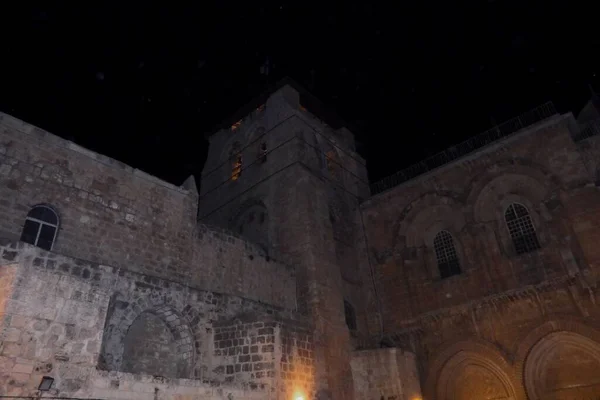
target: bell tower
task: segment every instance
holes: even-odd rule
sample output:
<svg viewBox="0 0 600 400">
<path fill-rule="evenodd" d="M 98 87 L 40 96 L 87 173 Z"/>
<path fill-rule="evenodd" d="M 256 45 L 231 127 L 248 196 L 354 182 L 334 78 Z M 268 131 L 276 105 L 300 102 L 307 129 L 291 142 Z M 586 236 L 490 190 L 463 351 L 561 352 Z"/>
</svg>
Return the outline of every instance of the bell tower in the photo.
<svg viewBox="0 0 600 400">
<path fill-rule="evenodd" d="M 319 108 L 318 102 L 291 81 L 287 80 L 241 111 L 232 122 L 209 137 L 210 148 L 202 176 L 198 220 L 232 230 L 259 246 L 267 257 L 279 257 L 296 268 L 297 286 L 296 296 L 298 311 L 308 314 L 313 324 L 314 364 L 309 370 L 314 379 L 314 390 L 320 398 L 347 400 L 354 398 L 350 365 L 353 337 L 368 324 L 360 322 L 366 312 L 361 302 L 361 286 L 364 278 L 358 268 L 357 244 L 360 240 L 357 218 L 359 201 L 369 195 L 365 161 L 355 153 L 354 136 L 344 127 L 333 129 L 310 110 Z"/>
</svg>

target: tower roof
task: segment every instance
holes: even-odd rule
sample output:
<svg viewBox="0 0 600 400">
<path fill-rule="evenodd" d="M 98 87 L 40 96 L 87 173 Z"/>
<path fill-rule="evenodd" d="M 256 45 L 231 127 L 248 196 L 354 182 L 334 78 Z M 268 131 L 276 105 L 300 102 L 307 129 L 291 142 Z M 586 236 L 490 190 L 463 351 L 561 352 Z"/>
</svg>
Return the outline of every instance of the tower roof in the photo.
<svg viewBox="0 0 600 400">
<path fill-rule="evenodd" d="M 326 123 L 334 129 L 345 127 L 351 130 L 351 127 L 334 112 L 327 107 L 318 99 L 309 92 L 305 88 L 289 77 L 285 77 L 276 83 L 270 86 L 263 92 L 238 110 L 229 117 L 218 124 L 205 134 L 205 138 L 208 138 L 220 130 L 228 128 L 236 122 L 242 119 L 248 115 L 254 110 L 266 102 L 269 97 L 280 89 L 286 86 L 290 86 L 299 93 L 301 104 L 311 113 Z"/>
</svg>

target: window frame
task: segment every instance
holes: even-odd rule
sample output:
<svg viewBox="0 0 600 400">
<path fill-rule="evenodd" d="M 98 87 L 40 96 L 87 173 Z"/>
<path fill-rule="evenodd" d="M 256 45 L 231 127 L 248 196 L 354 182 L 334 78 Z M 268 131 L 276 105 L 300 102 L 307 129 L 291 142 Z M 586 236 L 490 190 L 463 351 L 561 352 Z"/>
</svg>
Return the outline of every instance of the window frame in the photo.
<svg viewBox="0 0 600 400">
<path fill-rule="evenodd" d="M 461 261 L 454 236 L 446 229 L 440 229 L 435 235 L 432 242 L 434 255 L 439 275 L 441 279 L 446 279 L 463 273 L 463 269 L 461 265 Z M 449 266 L 447 276 L 442 271 L 443 260 Z M 452 268 L 452 262 L 455 262 L 457 270 L 453 272 Z M 453 257 L 449 257 L 449 254 L 453 255 Z M 438 237 L 439 239 L 442 242 L 438 242 Z M 444 234 L 444 238 L 440 236 Z M 443 241 L 447 238 L 446 242 Z"/>
<path fill-rule="evenodd" d="M 32 207 L 29 210 L 22 226 L 21 236 L 20 241 L 23 241 L 23 232 L 27 221 L 31 221 L 38 224 L 36 235 L 34 243 L 24 242 L 51 252 L 55 244 L 60 224 L 60 218 L 58 214 L 54 208 L 48 205 L 44 204 L 40 204 Z M 39 246 L 39 240 L 42 229 L 44 225 L 54 228 L 54 233 L 51 242 L 49 250 Z M 39 208 L 43 208 L 52 212 L 56 219 L 56 224 L 36 218 L 29 216 L 33 211 Z"/>
<path fill-rule="evenodd" d="M 517 256 L 535 252 L 541 249 L 542 247 L 540 239 L 532 213 L 526 205 L 518 201 L 513 201 L 504 207 L 503 217 L 504 225 L 508 234 L 508 238 L 511 244 L 512 252 Z M 519 251 L 516 240 L 527 236 L 535 238 L 534 247 L 528 247 L 523 251 Z M 518 216 L 517 210 L 515 209 L 515 205 L 523 208 L 526 214 L 522 216 Z M 515 216 L 515 219 L 510 221 L 507 219 L 509 211 L 511 207 Z M 521 234 L 520 236 L 513 235 L 515 229 L 511 229 L 511 225 L 515 225 L 515 224 Z M 530 233 L 526 234 L 522 234 L 524 229 L 530 229 Z M 522 220 L 524 227 L 517 224 Z"/>
</svg>

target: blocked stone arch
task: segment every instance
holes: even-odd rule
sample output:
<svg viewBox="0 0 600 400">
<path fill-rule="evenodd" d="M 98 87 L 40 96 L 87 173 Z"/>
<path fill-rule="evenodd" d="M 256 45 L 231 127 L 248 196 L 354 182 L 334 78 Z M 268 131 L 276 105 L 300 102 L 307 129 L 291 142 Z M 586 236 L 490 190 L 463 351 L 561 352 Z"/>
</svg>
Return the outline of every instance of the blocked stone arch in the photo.
<svg viewBox="0 0 600 400">
<path fill-rule="evenodd" d="M 439 193 L 434 192 L 420 197 L 405 207 L 396 223 L 394 235 L 397 239 L 394 243 L 394 253 L 399 254 L 404 250 L 406 254 L 413 254 L 415 258 L 418 253 L 422 255 L 427 274 L 430 278 L 440 278 L 440 273 L 437 263 L 434 245 L 435 236 L 442 230 L 448 231 L 452 235 L 453 241 L 461 266 L 462 271 L 469 264 L 464 255 L 462 241 L 466 234 L 464 230 L 466 222 L 463 210 L 463 204 L 455 198 Z"/>
<path fill-rule="evenodd" d="M 529 400 L 553 399 L 558 400 L 577 398 L 590 398 L 600 392 L 600 377 L 597 373 L 600 368 L 600 331 L 587 325 L 578 318 L 567 317 L 546 322 L 534 329 L 518 342 L 515 352 L 515 376 L 519 378 L 528 395 Z"/>
<path fill-rule="evenodd" d="M 515 381 L 512 366 L 505 355 L 497 347 L 481 339 L 474 338 L 445 345 L 437 351 L 429 366 L 424 388 L 424 398 L 440 400 L 459 400 L 476 398 L 502 400 L 525 400 L 524 394 Z"/>
<path fill-rule="evenodd" d="M 172 350 L 177 360 L 177 370 L 173 377 L 184 378 L 189 378 L 193 376 L 197 352 L 195 348 L 195 336 L 188 320 L 172 305 L 160 301 L 162 296 L 156 294 L 148 296 L 140 297 L 134 302 L 125 301 L 121 295 L 115 296 L 110 301 L 115 303 L 108 306 L 113 312 L 107 318 L 104 334 L 101 353 L 102 365 L 98 364 L 101 369 L 123 371 L 127 365 L 124 361 L 124 356 L 126 352 L 126 338 L 135 323 L 139 323 L 141 319 L 159 320 L 166 328 L 170 334 L 173 342 Z M 149 373 L 152 371 L 140 371 Z"/>
<path fill-rule="evenodd" d="M 271 246 L 270 237 L 269 212 L 264 202 L 258 198 L 252 198 L 242 203 L 233 213 L 229 221 L 229 228 L 246 239 L 259 247 L 262 251 L 264 255 L 268 255 Z"/>
</svg>

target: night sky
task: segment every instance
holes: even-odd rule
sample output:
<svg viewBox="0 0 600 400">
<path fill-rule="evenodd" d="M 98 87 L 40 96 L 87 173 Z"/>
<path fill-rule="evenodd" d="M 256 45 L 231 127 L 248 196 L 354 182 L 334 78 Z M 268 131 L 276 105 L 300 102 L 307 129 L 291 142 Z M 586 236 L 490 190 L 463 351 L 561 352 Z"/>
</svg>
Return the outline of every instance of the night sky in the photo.
<svg viewBox="0 0 600 400">
<path fill-rule="evenodd" d="M 372 182 L 467 138 L 551 99 L 560 112 L 578 111 L 590 97 L 590 85 L 600 91 L 600 62 L 594 62 L 600 47 L 596 14 L 584 3 L 572 1 L 485 1 L 318 2 L 195 2 L 185 7 L 169 2 L 79 2 L 85 5 L 47 5 L 17 9 L 3 4 L 0 31 L 2 35 L 0 110 L 89 148 L 122 161 L 178 185 L 190 174 L 200 176 L 207 148 L 203 135 L 281 78 L 288 76 L 308 89 L 328 107 L 349 123 L 361 145 L 359 152 L 367 159 Z"/>
</svg>

